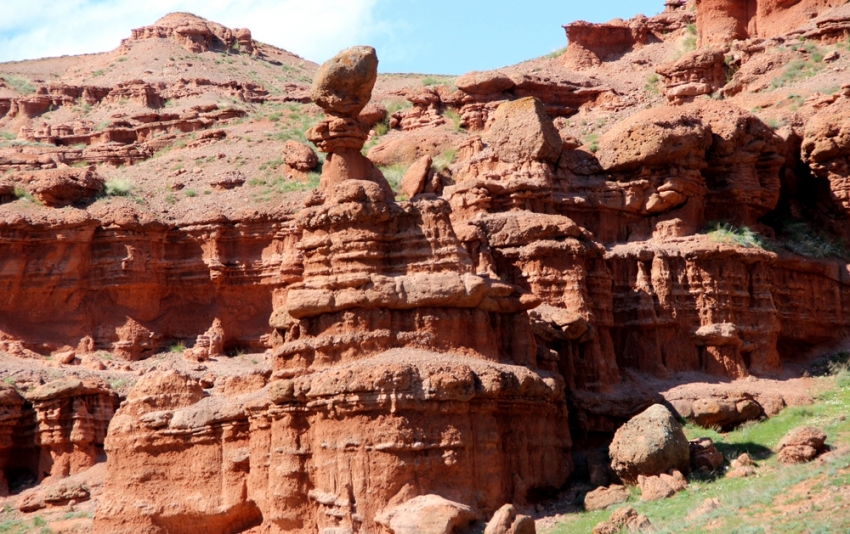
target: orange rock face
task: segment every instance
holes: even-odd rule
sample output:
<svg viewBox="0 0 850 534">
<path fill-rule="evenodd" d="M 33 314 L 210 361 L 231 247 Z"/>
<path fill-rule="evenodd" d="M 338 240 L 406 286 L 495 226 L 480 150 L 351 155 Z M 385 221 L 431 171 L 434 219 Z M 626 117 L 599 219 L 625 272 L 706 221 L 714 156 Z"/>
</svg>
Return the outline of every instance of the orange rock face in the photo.
<svg viewBox="0 0 850 534">
<path fill-rule="evenodd" d="M 797 28 L 807 20 L 816 18 L 824 13 L 831 13 L 831 9 L 846 3 L 841 0 L 749 0 L 744 1 L 734 0 L 696 0 L 696 20 L 699 31 L 700 45 L 726 45 L 733 40 L 740 40 L 752 37 L 768 37 L 782 34 Z M 816 27 L 822 29 L 836 23 L 828 14 L 821 18 Z"/>
</svg>

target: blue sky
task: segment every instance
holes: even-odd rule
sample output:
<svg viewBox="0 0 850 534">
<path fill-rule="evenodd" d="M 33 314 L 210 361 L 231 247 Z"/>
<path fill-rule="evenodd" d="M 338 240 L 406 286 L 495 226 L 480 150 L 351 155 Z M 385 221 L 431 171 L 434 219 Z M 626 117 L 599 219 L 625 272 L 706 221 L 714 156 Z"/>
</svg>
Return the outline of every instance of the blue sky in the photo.
<svg viewBox="0 0 850 534">
<path fill-rule="evenodd" d="M 566 45 L 562 24 L 577 20 L 601 22 L 617 17 L 628 18 L 638 13 L 653 15 L 663 10 L 663 0 L 610 0 L 604 1 L 546 0 L 142 0 L 3 0 L 0 4 L 0 61 L 7 61 L 112 50 L 136 27 L 152 24 L 159 17 L 173 11 L 188 11 L 231 27 L 248 27 L 256 39 L 270 43 L 320 63 L 340 49 L 356 44 L 368 44 L 377 47 L 381 72 L 409 72 L 451 74 L 495 68 L 539 56 Z"/>
</svg>

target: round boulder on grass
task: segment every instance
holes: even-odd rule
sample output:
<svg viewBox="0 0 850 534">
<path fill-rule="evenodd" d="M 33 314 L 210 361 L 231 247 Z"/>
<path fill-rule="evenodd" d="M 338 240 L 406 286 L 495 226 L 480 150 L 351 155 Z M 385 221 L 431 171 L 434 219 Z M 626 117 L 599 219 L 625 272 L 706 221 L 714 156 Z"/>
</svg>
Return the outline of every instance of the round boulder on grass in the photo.
<svg viewBox="0 0 850 534">
<path fill-rule="evenodd" d="M 690 465 L 690 445 L 679 422 L 665 406 L 656 404 L 634 417 L 617 430 L 610 447 L 611 467 L 622 480 L 629 484 L 635 484 L 640 476 L 653 476 L 668 472 L 673 469 L 688 473 Z"/>
</svg>

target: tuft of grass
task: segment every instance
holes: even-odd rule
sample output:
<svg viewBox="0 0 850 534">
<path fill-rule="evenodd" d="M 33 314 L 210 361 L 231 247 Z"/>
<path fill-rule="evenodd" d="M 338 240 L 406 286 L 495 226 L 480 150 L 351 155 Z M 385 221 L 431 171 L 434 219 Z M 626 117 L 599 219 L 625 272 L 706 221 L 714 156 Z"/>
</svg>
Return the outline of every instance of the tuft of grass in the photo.
<svg viewBox="0 0 850 534">
<path fill-rule="evenodd" d="M 847 249 L 840 241 L 835 240 L 820 232 L 804 221 L 794 220 L 783 224 L 780 236 L 780 242 L 783 247 L 797 254 L 811 258 L 827 258 L 850 259 Z"/>
<path fill-rule="evenodd" d="M 20 187 L 16 185 L 13 192 L 14 196 L 19 200 L 32 203 L 38 203 L 38 202 L 31 193 Z"/>
<path fill-rule="evenodd" d="M 184 342 L 180 341 L 180 342 L 173 344 L 169 347 L 169 351 L 172 353 L 183 353 L 186 349 Z"/>
<path fill-rule="evenodd" d="M 686 28 L 688 34 L 693 35 L 697 35 L 697 26 L 694 24 L 688 24 Z"/>
<path fill-rule="evenodd" d="M 544 57 L 548 59 L 555 59 L 559 57 L 565 53 L 567 49 L 567 47 L 562 47 L 553 51 L 545 56 Z"/>
<path fill-rule="evenodd" d="M 451 148 L 446 150 L 432 160 L 432 168 L 437 172 L 441 172 L 447 169 L 453 162 L 455 158 L 457 153 L 456 149 Z"/>
<path fill-rule="evenodd" d="M 767 248 L 762 236 L 745 226 L 738 227 L 726 222 L 717 222 L 709 224 L 707 235 L 716 242 L 738 246 L 746 248 Z"/>
<path fill-rule="evenodd" d="M 599 149 L 599 143 L 598 145 L 599 137 L 597 133 L 591 133 L 585 136 L 584 143 L 588 148 L 590 152 L 595 154 Z"/>
<path fill-rule="evenodd" d="M 438 80 L 433 77 L 430 76 L 423 78 L 421 82 L 423 86 L 427 86 L 425 87 L 432 86 L 438 84 Z"/>
<path fill-rule="evenodd" d="M 402 164 L 392 164 L 394 165 L 379 167 L 379 168 L 390 185 L 393 191 L 398 191 L 402 179 L 408 168 L 408 167 Z"/>
<path fill-rule="evenodd" d="M 106 181 L 104 188 L 104 193 L 108 196 L 129 196 L 133 189 L 133 185 L 129 180 L 122 178 L 114 178 Z"/>
<path fill-rule="evenodd" d="M 185 196 L 191 198 L 197 196 L 197 192 L 195 190 L 191 189 L 186 189 L 184 192 Z"/>
<path fill-rule="evenodd" d="M 682 51 L 685 53 L 690 52 L 696 50 L 697 46 L 697 36 L 688 34 L 683 40 L 682 43 Z"/>
<path fill-rule="evenodd" d="M 653 73 L 647 77 L 646 82 L 644 88 L 646 92 L 653 96 L 657 96 L 659 93 L 659 89 L 658 85 L 660 80 L 660 78 L 658 74 Z"/>
<path fill-rule="evenodd" d="M 456 111 L 451 109 L 444 109 L 443 116 L 451 122 L 454 131 L 458 133 L 461 129 L 461 118 L 460 114 Z"/>
</svg>

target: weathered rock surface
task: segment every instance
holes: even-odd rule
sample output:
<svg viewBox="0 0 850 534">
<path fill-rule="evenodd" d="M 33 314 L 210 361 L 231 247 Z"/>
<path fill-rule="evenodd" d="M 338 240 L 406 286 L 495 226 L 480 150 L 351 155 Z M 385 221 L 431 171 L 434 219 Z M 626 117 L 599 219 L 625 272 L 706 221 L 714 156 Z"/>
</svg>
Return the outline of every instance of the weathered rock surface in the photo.
<svg viewBox="0 0 850 534">
<path fill-rule="evenodd" d="M 629 491 L 625 486 L 619 485 L 611 485 L 611 486 L 598 488 L 586 494 L 584 500 L 584 508 L 588 511 L 593 511 L 607 508 L 615 504 L 619 504 L 628 500 L 630 495 Z"/>
<path fill-rule="evenodd" d="M 536 526 L 534 520 L 528 516 L 519 514 L 513 505 L 506 504 L 495 513 L 485 528 L 484 534 L 536 534 Z"/>
<path fill-rule="evenodd" d="M 616 432 L 609 449 L 612 460 L 612 467 L 619 477 L 629 483 L 639 482 L 638 476 L 650 477 L 664 474 L 673 469 L 684 472 L 689 472 L 689 443 L 685 436 L 681 425 L 664 405 L 655 405 L 631 419 Z"/>
<path fill-rule="evenodd" d="M 100 193 L 103 188 L 105 181 L 92 166 L 84 169 L 67 168 L 48 170 L 37 172 L 24 172 L 12 174 L 6 178 L 14 184 L 18 184 L 21 188 L 30 193 L 39 201 L 46 205 L 53 207 L 64 207 L 85 199 L 90 199 Z"/>
<path fill-rule="evenodd" d="M 803 463 L 813 460 L 819 454 L 826 450 L 825 443 L 827 436 L 823 431 L 817 428 L 809 426 L 804 426 L 790 430 L 777 446 L 777 455 L 780 462 L 788 464 Z"/>
<path fill-rule="evenodd" d="M 638 483 L 641 493 L 641 500 L 646 501 L 655 501 L 670 497 L 687 488 L 687 482 L 682 473 L 677 470 L 672 470 L 668 473 L 662 473 L 656 476 L 638 476 Z"/>
<path fill-rule="evenodd" d="M 379 515 L 376 521 L 394 534 L 451 534 L 460 529 L 467 527 L 475 518 L 473 511 L 467 506 L 456 503 L 435 495 L 425 495 L 410 500 Z"/>
<path fill-rule="evenodd" d="M 592 531 L 593 534 L 618 534 L 624 530 L 630 533 L 649 532 L 653 531 L 651 523 L 647 517 L 639 514 L 631 507 L 626 507 L 617 510 L 613 513 L 608 521 L 597 524 Z"/>
</svg>

